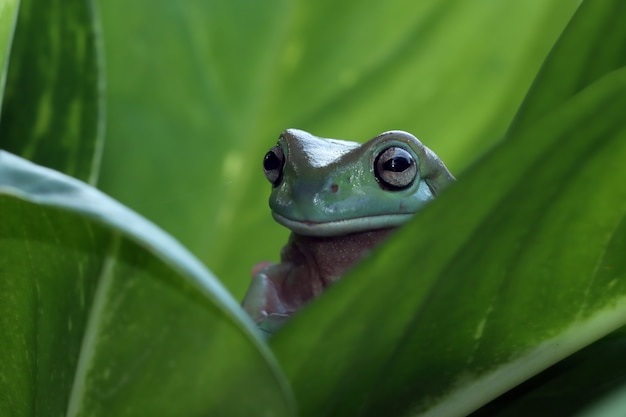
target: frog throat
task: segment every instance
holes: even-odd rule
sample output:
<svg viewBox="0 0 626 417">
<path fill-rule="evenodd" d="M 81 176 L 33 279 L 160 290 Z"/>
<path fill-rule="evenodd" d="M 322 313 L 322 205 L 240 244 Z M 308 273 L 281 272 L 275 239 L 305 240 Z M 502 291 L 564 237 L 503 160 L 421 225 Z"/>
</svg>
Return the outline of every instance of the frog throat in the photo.
<svg viewBox="0 0 626 417">
<path fill-rule="evenodd" d="M 402 214 L 388 214 L 344 219 L 333 221 L 323 222 L 303 221 L 291 219 L 281 215 L 273 211 L 272 216 L 277 222 L 291 230 L 293 232 L 301 235 L 322 237 L 329 236 L 337 236 L 366 231 L 388 228 L 394 228 L 400 226 L 405 223 L 414 216 L 414 213 Z"/>
</svg>

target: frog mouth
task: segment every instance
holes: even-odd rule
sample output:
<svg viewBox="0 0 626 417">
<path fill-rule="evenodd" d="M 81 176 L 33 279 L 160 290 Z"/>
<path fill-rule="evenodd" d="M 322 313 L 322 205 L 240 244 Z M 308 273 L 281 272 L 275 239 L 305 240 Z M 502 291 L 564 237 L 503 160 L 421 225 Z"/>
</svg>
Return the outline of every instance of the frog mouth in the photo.
<svg viewBox="0 0 626 417">
<path fill-rule="evenodd" d="M 337 236 L 366 231 L 397 227 L 407 222 L 415 214 L 385 214 L 354 218 L 349 218 L 326 222 L 319 222 L 307 220 L 299 220 L 291 219 L 272 211 L 272 216 L 277 222 L 293 231 L 295 233 L 307 236 L 315 236 L 319 237 L 332 236 Z"/>
</svg>

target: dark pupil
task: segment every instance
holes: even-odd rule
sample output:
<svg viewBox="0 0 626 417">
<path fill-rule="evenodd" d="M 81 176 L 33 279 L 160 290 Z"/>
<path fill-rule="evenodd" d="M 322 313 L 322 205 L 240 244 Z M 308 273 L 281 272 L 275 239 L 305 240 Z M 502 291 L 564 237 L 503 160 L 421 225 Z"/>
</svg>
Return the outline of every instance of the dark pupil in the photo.
<svg viewBox="0 0 626 417">
<path fill-rule="evenodd" d="M 406 170 L 411 164 L 411 160 L 405 157 L 401 156 L 395 156 L 386 161 L 383 165 L 383 168 L 388 171 L 395 172 L 402 172 Z"/>
<path fill-rule="evenodd" d="M 267 152 L 264 158 L 263 166 L 266 171 L 270 171 L 275 170 L 280 168 L 281 162 L 277 155 L 272 151 L 268 151 L 270 152 Z"/>
</svg>

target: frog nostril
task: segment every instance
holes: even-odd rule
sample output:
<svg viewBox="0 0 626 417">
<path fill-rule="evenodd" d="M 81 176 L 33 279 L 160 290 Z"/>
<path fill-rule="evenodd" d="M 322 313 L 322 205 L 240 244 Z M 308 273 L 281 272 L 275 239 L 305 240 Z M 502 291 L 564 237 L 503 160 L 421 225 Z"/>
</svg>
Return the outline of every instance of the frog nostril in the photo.
<svg viewBox="0 0 626 417">
<path fill-rule="evenodd" d="M 332 193 L 336 193 L 338 192 L 338 188 L 339 188 L 337 184 L 333 183 L 332 185 L 331 183 L 330 189 Z"/>
</svg>

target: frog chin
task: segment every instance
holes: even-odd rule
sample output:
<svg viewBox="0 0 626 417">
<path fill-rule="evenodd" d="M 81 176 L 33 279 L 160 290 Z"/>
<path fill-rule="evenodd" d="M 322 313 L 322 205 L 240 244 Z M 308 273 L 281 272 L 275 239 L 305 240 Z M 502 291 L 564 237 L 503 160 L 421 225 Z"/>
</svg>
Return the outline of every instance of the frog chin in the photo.
<svg viewBox="0 0 626 417">
<path fill-rule="evenodd" d="M 354 218 L 341 219 L 333 221 L 323 222 L 290 219 L 273 211 L 272 215 L 275 220 L 295 233 L 306 236 L 326 237 L 327 236 L 338 236 L 367 231 L 397 227 L 407 222 L 414 214 L 386 214 Z"/>
</svg>

